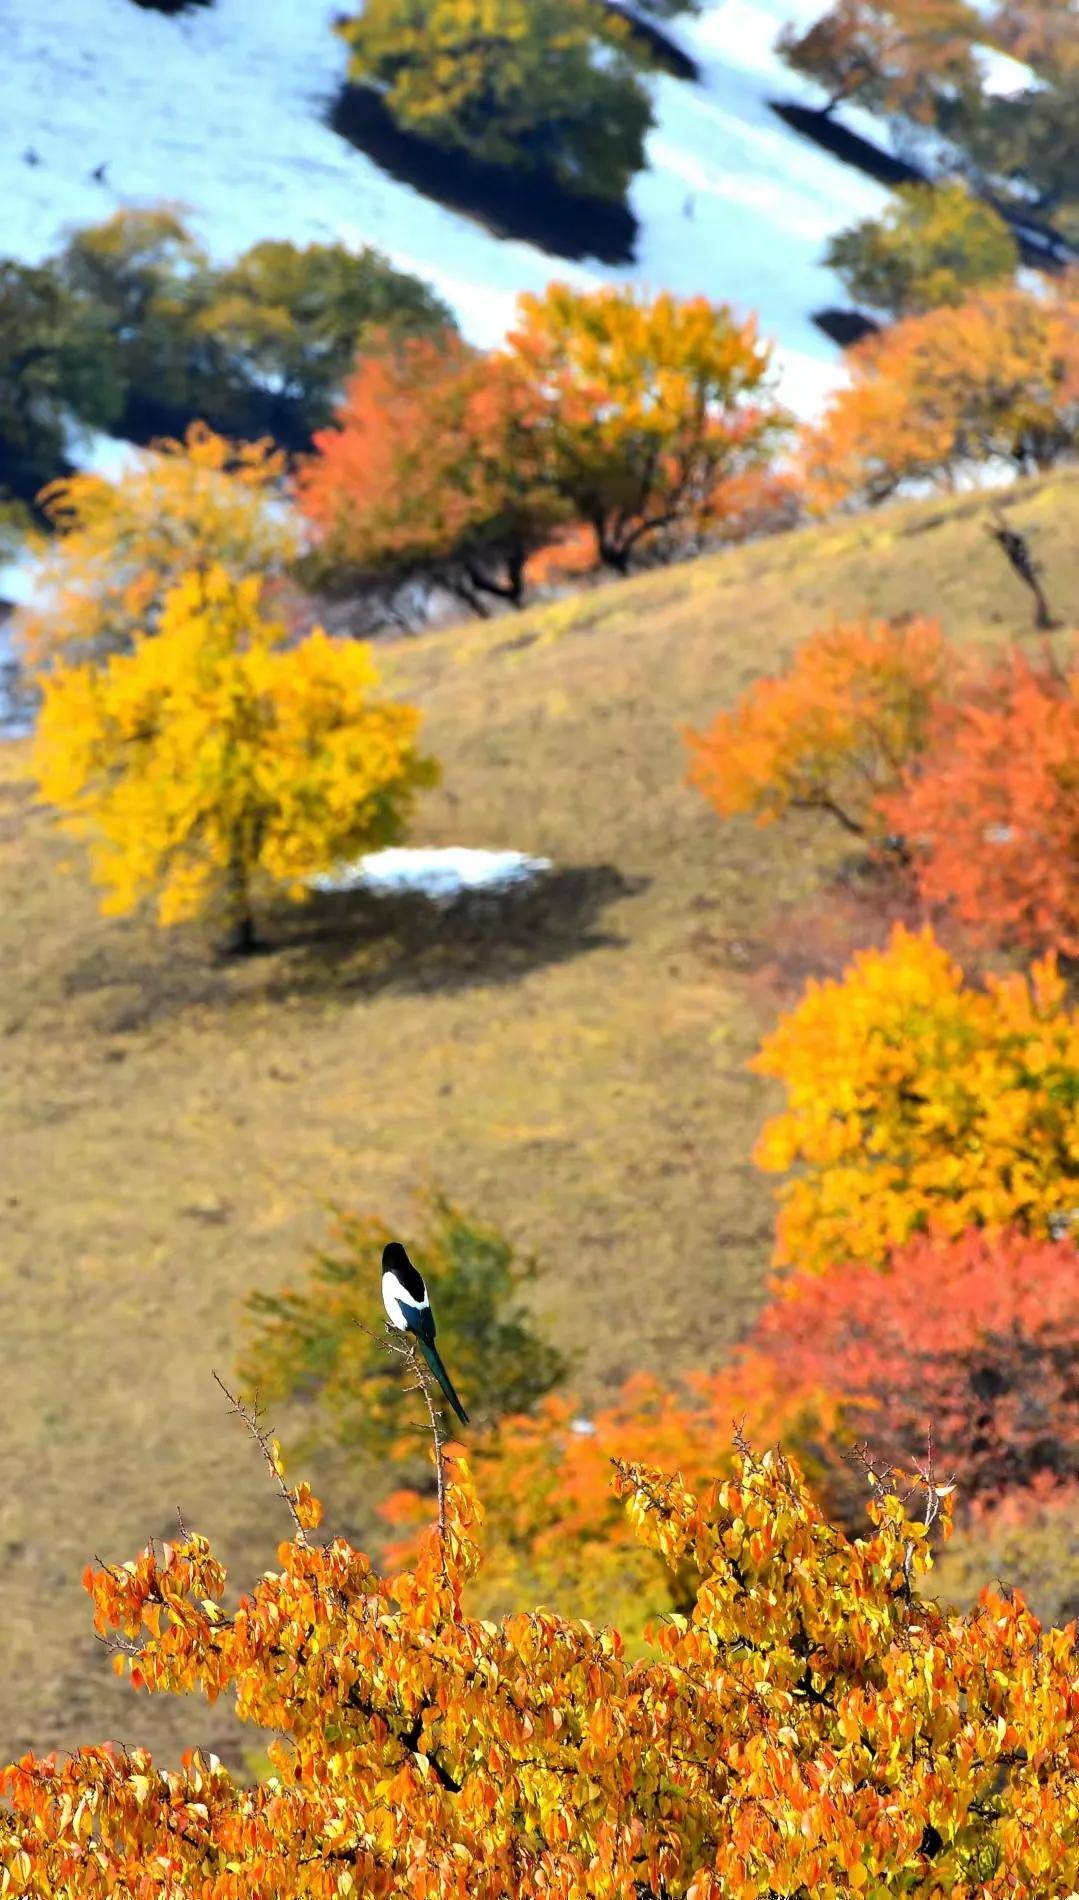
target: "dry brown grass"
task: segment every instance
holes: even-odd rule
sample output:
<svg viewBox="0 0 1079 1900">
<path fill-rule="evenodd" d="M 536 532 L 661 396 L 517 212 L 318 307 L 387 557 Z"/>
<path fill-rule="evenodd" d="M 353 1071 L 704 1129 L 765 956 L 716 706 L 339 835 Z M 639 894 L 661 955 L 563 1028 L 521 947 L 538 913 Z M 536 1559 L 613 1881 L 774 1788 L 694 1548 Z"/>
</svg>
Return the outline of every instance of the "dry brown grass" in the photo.
<svg viewBox="0 0 1079 1900">
<path fill-rule="evenodd" d="M 901 508 L 656 573 L 512 620 L 433 635 L 386 651 L 389 682 L 421 703 L 446 782 L 421 812 L 418 839 L 534 850 L 560 867 L 550 887 L 518 900 L 469 907 L 434 927 L 422 906 L 334 901 L 276 919 L 277 953 L 242 965 L 215 961 L 201 935 L 100 920 L 80 862 L 35 805 L 21 748 L 0 752 L 0 1197 L 0 1322 L 4 1344 L 5 1483 L 0 1493 L 1 1755 L 110 1737 L 149 1744 L 172 1762 L 186 1742 L 211 1742 L 236 1764 L 238 1736 L 227 1710 L 132 1697 L 94 1641 L 78 1575 L 93 1553 L 119 1560 L 184 1517 L 213 1538 L 242 1584 L 266 1567 L 289 1528 L 252 1446 L 227 1414 L 210 1374 L 233 1366 L 243 1294 L 296 1277 L 333 1201 L 382 1210 L 408 1234 L 416 1187 L 437 1181 L 542 1257 L 536 1306 L 557 1339 L 581 1353 L 581 1390 L 593 1400 L 634 1368 L 712 1364 L 743 1331 L 760 1302 L 770 1245 L 771 1195 L 748 1158 L 768 1097 L 744 1066 L 768 1017 L 814 968 L 839 967 L 854 940 L 884 927 L 873 889 L 843 864 L 850 842 L 807 820 L 763 831 L 719 823 L 685 785 L 680 725 L 700 722 L 819 623 L 859 612 L 937 611 L 960 640 L 1024 631 L 1029 603 L 986 536 L 981 502 Z M 1074 610 L 1079 590 L 1079 478 L 1032 484 L 1014 512 L 1031 529 L 1057 611 Z M 362 1533 L 368 1510 L 356 1479 L 325 1467 L 329 1523 Z"/>
</svg>

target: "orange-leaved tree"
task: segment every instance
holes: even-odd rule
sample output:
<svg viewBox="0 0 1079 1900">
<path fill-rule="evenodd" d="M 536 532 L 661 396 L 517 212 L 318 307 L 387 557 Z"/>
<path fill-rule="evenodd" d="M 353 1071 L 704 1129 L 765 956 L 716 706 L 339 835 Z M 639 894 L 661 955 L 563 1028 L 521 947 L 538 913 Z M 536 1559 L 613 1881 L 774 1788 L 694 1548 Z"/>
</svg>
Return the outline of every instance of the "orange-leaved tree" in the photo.
<svg viewBox="0 0 1079 1900">
<path fill-rule="evenodd" d="M 780 1189 L 776 1263 L 813 1273 L 846 1260 L 879 1265 L 916 1231 L 958 1235 L 972 1225 L 997 1230 L 1012 1224 L 1037 1237 L 1049 1234 L 1072 1213 L 1079 1188 L 1079 1018 L 1066 1004 L 1064 983 L 1051 959 L 1036 964 L 1029 975 L 989 976 L 984 989 L 974 988 L 927 928 L 915 935 L 898 925 L 885 949 L 859 952 L 840 981 L 811 982 L 799 1004 L 770 1032 L 750 1067 L 784 1085 L 787 1106 L 765 1124 L 754 1157 L 766 1172 L 794 1175 Z"/>
<path fill-rule="evenodd" d="M 857 621 L 821 630 L 800 645 L 785 673 L 753 683 L 732 710 L 719 712 L 707 732 L 686 732 L 691 754 L 690 781 L 726 818 L 748 812 L 764 825 L 794 808 L 829 813 L 848 831 L 858 834 L 883 830 L 876 800 L 926 746 L 933 708 L 954 682 L 957 665 L 935 620 L 917 617 L 901 623 Z"/>
<path fill-rule="evenodd" d="M 924 899 L 948 907 L 984 942 L 1079 955 L 1079 672 L 1029 658 L 1016 649 L 987 670 L 976 691 L 938 709 L 928 750 L 909 765 L 900 785 L 881 802 L 884 821 L 904 837 Z"/>
<path fill-rule="evenodd" d="M 984 290 L 963 304 L 912 316 L 854 346 L 847 354 L 849 381 L 833 394 L 820 421 L 806 429 L 800 453 L 810 501 L 823 510 L 844 502 L 873 504 L 889 497 L 904 481 L 916 479 L 951 488 L 965 474 L 995 460 L 1022 474 L 1045 469 L 1079 450 L 1079 286 L 1068 276 L 1035 290 L 1012 285 Z"/>
<path fill-rule="evenodd" d="M 985 35 L 977 11 L 963 0 L 835 0 L 803 31 L 792 25 L 782 31 L 777 48 L 793 67 L 819 83 L 827 91 L 826 113 L 847 100 L 930 124 L 977 88 L 978 74 L 971 49 Z"/>
<path fill-rule="evenodd" d="M 789 422 L 773 396 L 769 380 L 769 348 L 759 340 L 753 319 L 738 321 L 727 306 L 661 293 L 652 298 L 618 285 L 585 292 L 555 281 L 542 296 L 522 295 L 517 324 L 508 341 L 512 357 L 549 410 L 547 421 L 556 485 L 575 516 L 591 525 L 601 561 L 622 573 L 642 545 L 720 521 L 726 480 L 768 463 Z"/>
<path fill-rule="evenodd" d="M 438 582 L 481 613 L 492 598 L 521 605 L 528 557 L 548 542 L 568 511 L 551 484 L 543 397 L 505 355 L 477 353 L 452 331 L 429 337 L 387 339 L 360 359 L 332 427 L 316 435 L 316 452 L 298 474 L 298 500 L 319 538 L 315 564 L 330 581 L 367 578 L 400 583 L 420 575 Z"/>
<path fill-rule="evenodd" d="M 915 1594 L 930 1565 L 927 1528 L 950 1507 L 930 1475 L 913 1516 L 888 1482 L 874 1485 L 866 1534 L 853 1542 L 829 1526 L 784 1458 L 740 1449 L 732 1477 L 695 1492 L 650 1464 L 617 1465 L 614 1481 L 637 1535 L 676 1571 L 690 1565 L 702 1580 L 692 1609 L 657 1628 L 651 1655 L 631 1662 L 618 1632 L 536 1608 L 481 1622 L 462 1603 L 480 1562 L 478 1505 L 463 1458 L 453 1466 L 439 1525 L 425 1532 L 412 1565 L 384 1578 L 340 1535 L 314 1540 L 323 1509 L 305 1483 L 289 1488 L 277 1446 L 260 1434 L 295 1525 L 272 1570 L 226 1609 L 226 1572 L 204 1537 L 183 1530 L 175 1543 L 84 1574 L 99 1632 L 116 1645 L 116 1667 L 147 1692 L 233 1697 L 240 1718 L 277 1731 L 265 1780 L 240 1789 L 215 1756 L 161 1771 L 145 1751 L 87 1747 L 66 1758 L 26 1756 L 3 1772 L 0 1859 L 9 1892 L 84 1900 L 130 1890 L 144 1900 L 248 1900 L 257 1894 L 412 1896 L 436 1900 L 752 1900 L 763 1892 L 826 1900 L 852 1893 L 934 1900 L 1052 1900 L 1079 1879 L 1079 1709 L 1075 1689 L 1074 1626 L 1043 1630 L 1021 1601 L 986 1594 L 976 1613 L 960 1615 Z"/>
<path fill-rule="evenodd" d="M 38 559 L 33 604 L 18 614 L 15 627 L 32 661 L 95 659 L 129 649 L 135 634 L 156 630 L 168 588 L 190 571 L 213 564 L 237 579 L 254 574 L 273 580 L 300 551 L 297 530 L 283 491 L 285 459 L 269 442 L 234 443 L 195 422 L 182 441 L 162 440 L 134 457 L 130 466 L 114 480 L 84 473 L 50 485 L 40 498 L 56 532 L 34 542 Z"/>
<path fill-rule="evenodd" d="M 122 914 L 153 893 L 162 925 L 211 911 L 228 920 L 237 949 L 251 949 L 255 940 L 254 904 L 261 887 L 303 895 L 306 878 L 350 854 L 393 842 L 400 836 L 418 789 L 434 781 L 435 765 L 416 750 L 419 713 L 410 706 L 375 697 L 377 675 L 368 648 L 351 641 L 334 642 L 318 629 L 299 644 L 290 644 L 284 627 L 265 613 L 258 577 L 236 580 L 219 567 L 191 574 L 166 593 L 156 637 L 138 639 L 131 654 L 113 654 L 104 665 L 56 666 L 47 675 L 34 755 L 43 797 L 64 814 L 68 828 L 92 838 L 95 875 L 108 893 L 103 909 Z"/>
</svg>

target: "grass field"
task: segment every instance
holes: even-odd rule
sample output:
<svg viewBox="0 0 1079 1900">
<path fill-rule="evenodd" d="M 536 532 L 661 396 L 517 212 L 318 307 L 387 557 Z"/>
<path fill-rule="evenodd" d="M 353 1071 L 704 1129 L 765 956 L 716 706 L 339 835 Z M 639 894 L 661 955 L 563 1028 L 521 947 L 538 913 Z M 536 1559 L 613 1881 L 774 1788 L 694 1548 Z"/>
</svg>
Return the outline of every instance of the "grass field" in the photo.
<svg viewBox="0 0 1079 1900">
<path fill-rule="evenodd" d="M 545 887 L 433 919 L 422 903 L 337 897 L 271 919 L 275 953 L 240 964 L 219 960 L 202 935 L 99 920 L 80 856 L 36 806 L 21 746 L 0 751 L 0 1276 L 6 1480 L 0 1493 L 0 1757 L 112 1737 L 176 1761 L 187 1742 L 210 1744 L 236 1766 L 242 1736 L 227 1709 L 132 1696 L 94 1638 L 79 1572 L 94 1555 L 119 1561 L 175 1527 L 175 1508 L 215 1542 L 241 1586 L 271 1565 L 289 1525 L 256 1454 L 210 1377 L 233 1368 L 245 1292 L 295 1279 L 334 1202 L 383 1211 L 408 1236 L 417 1188 L 437 1182 L 541 1257 L 536 1312 L 579 1361 L 579 1391 L 593 1403 L 632 1370 L 714 1364 L 746 1328 L 762 1299 L 771 1238 L 771 1189 L 748 1159 L 770 1096 L 744 1068 L 761 1032 L 813 972 L 842 968 L 852 944 L 887 930 L 886 905 L 840 835 L 806 819 L 763 831 L 720 823 L 685 785 L 681 725 L 701 722 L 815 627 L 837 616 L 935 611 L 959 640 L 1024 633 L 1030 604 L 986 534 L 987 505 L 968 499 L 903 507 L 658 572 L 516 618 L 433 635 L 384 650 L 388 683 L 424 707 L 426 740 L 445 762 L 444 788 L 422 806 L 415 841 L 515 848 L 551 857 L 558 870 Z M 1013 519 L 1030 532 L 1056 612 L 1074 619 L 1079 598 L 1079 477 L 1071 473 L 1013 492 Z M 371 1510 L 358 1476 L 330 1459 L 318 1470 L 330 1527 L 363 1536 Z"/>
</svg>

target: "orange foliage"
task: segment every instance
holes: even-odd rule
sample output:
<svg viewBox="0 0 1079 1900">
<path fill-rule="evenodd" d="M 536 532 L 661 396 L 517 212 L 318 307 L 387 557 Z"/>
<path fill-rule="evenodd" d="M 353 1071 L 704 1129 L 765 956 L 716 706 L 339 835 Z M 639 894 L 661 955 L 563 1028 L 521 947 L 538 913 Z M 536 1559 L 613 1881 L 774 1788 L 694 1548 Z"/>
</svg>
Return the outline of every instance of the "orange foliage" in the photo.
<svg viewBox="0 0 1079 1900">
<path fill-rule="evenodd" d="M 851 380 L 833 396 L 819 424 L 809 427 L 803 439 L 802 464 L 810 500 L 823 510 L 843 502 L 878 502 L 913 477 L 951 486 L 963 468 L 999 457 L 1021 473 L 1044 469 L 1079 448 L 1079 288 L 1073 279 L 1062 279 L 1035 292 L 1012 286 L 985 290 L 966 303 L 907 318 L 847 352 Z"/>
<path fill-rule="evenodd" d="M 404 580 L 417 573 L 433 577 L 476 607 L 491 595 L 520 603 L 526 560 L 547 542 L 567 511 L 550 486 L 543 432 L 544 401 L 505 355 L 476 353 L 452 331 L 440 335 L 384 340 L 382 348 L 362 357 L 338 411 L 335 426 L 315 436 L 317 454 L 300 471 L 297 500 L 317 531 L 324 560 L 360 576 Z"/>
<path fill-rule="evenodd" d="M 690 781 L 726 817 L 748 812 L 764 825 L 792 808 L 826 811 L 855 833 L 875 827 L 878 794 L 895 784 L 902 768 L 926 743 L 932 708 L 950 684 L 955 668 L 936 621 L 919 618 L 900 624 L 863 621 L 839 625 L 811 636 L 797 651 L 786 674 L 756 682 L 731 712 L 721 712 L 705 734 L 686 733 L 692 754 Z"/>
<path fill-rule="evenodd" d="M 921 892 L 929 902 L 947 905 L 985 941 L 1079 955 L 1079 671 L 1063 675 L 1015 651 L 989 671 L 976 693 L 938 711 L 933 742 L 882 806 L 888 824 L 906 839 Z"/>
<path fill-rule="evenodd" d="M 462 1460 L 448 1492 L 445 1537 L 426 1531 L 411 1569 L 383 1578 L 340 1536 L 313 1543 L 322 1508 L 304 1484 L 287 1492 L 297 1528 L 272 1569 L 227 1613 L 224 1569 L 200 1535 L 84 1575 L 99 1632 L 121 1631 L 133 1685 L 150 1693 L 232 1694 L 240 1717 L 277 1731 L 267 1780 L 242 1790 L 214 1757 L 162 1772 L 144 1750 L 83 1749 L 63 1761 L 29 1755 L 3 1772 L 0 1857 L 6 1891 L 68 1900 L 159 1900 L 368 1895 L 374 1900 L 644 1900 L 754 1900 L 763 1892 L 829 1900 L 854 1893 L 936 1900 L 1051 1900 L 1079 1882 L 1079 1706 L 1075 1686 L 1074 1628 L 1043 1630 L 1021 1601 L 987 1597 L 966 1617 L 919 1598 L 913 1587 L 930 1568 L 926 1529 L 883 1484 L 868 1504 L 873 1528 L 853 1542 L 827 1524 L 784 1459 L 743 1454 L 730 1478 L 695 1494 L 651 1465 L 618 1465 L 614 1482 L 638 1536 L 676 1572 L 690 1566 L 703 1580 L 692 1610 L 655 1630 L 652 1655 L 631 1663 L 618 1633 L 537 1609 L 485 1622 L 466 1614 L 461 1596 L 478 1569 L 477 1506 Z M 948 1501 L 929 1489 L 923 1519 L 947 1518 Z"/>
</svg>

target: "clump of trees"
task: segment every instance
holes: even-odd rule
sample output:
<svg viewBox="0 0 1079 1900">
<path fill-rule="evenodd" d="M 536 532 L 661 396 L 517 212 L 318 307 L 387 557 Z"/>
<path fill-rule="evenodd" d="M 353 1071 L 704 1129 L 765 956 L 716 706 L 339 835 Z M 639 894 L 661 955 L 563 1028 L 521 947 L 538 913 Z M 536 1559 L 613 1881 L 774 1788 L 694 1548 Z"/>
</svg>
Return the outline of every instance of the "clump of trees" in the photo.
<svg viewBox="0 0 1079 1900">
<path fill-rule="evenodd" d="M 962 167 L 979 187 L 1001 192 L 1019 222 L 1032 216 L 1051 219 L 1066 238 L 1079 238 L 1079 138 L 1076 133 L 1079 66 L 1073 16 L 1053 0 L 1027 0 L 987 9 L 959 0 L 836 0 L 806 30 L 786 29 L 778 45 L 795 68 L 822 85 L 827 113 L 847 100 L 945 134 Z M 1030 81 L 1002 94 L 987 83 L 980 48 L 997 48 L 1031 65 Z"/>
<path fill-rule="evenodd" d="M 893 319 L 962 303 L 981 286 L 1013 279 L 1019 260 L 1018 247 L 1008 225 L 991 206 L 976 198 L 961 180 L 937 186 L 910 185 L 899 188 L 888 211 L 878 218 L 867 219 L 835 236 L 826 250 L 824 262 L 838 273 L 849 293 L 859 302 Z"/>
<path fill-rule="evenodd" d="M 453 321 L 444 303 L 420 280 L 395 268 L 374 249 L 271 241 L 257 244 L 227 266 L 214 266 L 175 211 L 162 208 L 122 210 L 102 224 L 81 230 L 39 268 L 4 263 L 0 272 L 0 488 L 28 502 L 45 483 L 68 472 L 65 443 L 68 420 L 113 430 L 137 442 L 180 432 L 200 420 L 223 433 L 251 437 L 268 434 L 290 451 L 308 448 L 315 430 L 324 426 L 365 336 L 386 328 L 405 333 L 444 327 Z"/>
<path fill-rule="evenodd" d="M 651 105 L 640 75 L 636 45 L 626 18 L 593 0 L 368 0 L 359 14 L 338 25 L 350 51 L 349 78 L 376 91 L 400 126 L 439 144 L 497 165 L 538 173 L 571 190 L 619 200 L 644 160 L 644 139 L 651 123 Z"/>
<path fill-rule="evenodd" d="M 376 697 L 377 675 L 368 649 L 356 642 L 334 642 L 318 629 L 297 645 L 265 609 L 258 575 L 237 579 L 218 565 L 189 572 L 165 592 L 156 631 L 135 637 L 130 650 L 78 665 L 55 664 L 45 673 L 34 759 L 42 793 L 78 835 L 89 835 L 106 914 L 123 914 L 151 895 L 163 925 L 207 914 L 226 924 L 238 951 L 256 946 L 256 903 L 267 888 L 303 896 L 307 877 L 339 859 L 398 841 L 418 790 L 434 781 L 435 767 L 415 744 L 420 715 L 413 708 Z"/>
<path fill-rule="evenodd" d="M 866 843 L 934 909 L 954 915 L 973 939 L 992 947 L 1079 955 L 1079 827 L 1074 762 L 1079 744 L 1079 699 L 1074 656 L 1059 656 L 1046 641 L 1035 659 L 1016 647 L 962 662 L 934 622 L 915 619 L 897 625 L 857 623 L 816 632 L 797 649 L 785 673 L 755 681 L 732 709 L 721 711 L 705 733 L 688 732 L 691 782 L 726 819 L 746 813 L 766 824 L 796 809 L 824 812 Z"/>
<path fill-rule="evenodd" d="M 619 289 L 576 292 L 556 282 L 542 298 L 522 297 L 518 322 L 503 349 L 480 354 L 449 335 L 390 344 L 361 361 L 331 430 L 323 432 L 298 481 L 298 500 L 316 530 L 315 571 L 403 579 L 426 573 L 479 608 L 487 595 L 522 604 L 529 559 L 575 523 L 588 526 L 599 561 L 624 573 L 639 554 L 732 519 L 748 500 L 738 483 L 765 470 L 790 424 L 770 389 L 769 352 L 750 321 L 739 322 L 725 306 Z"/>
</svg>

